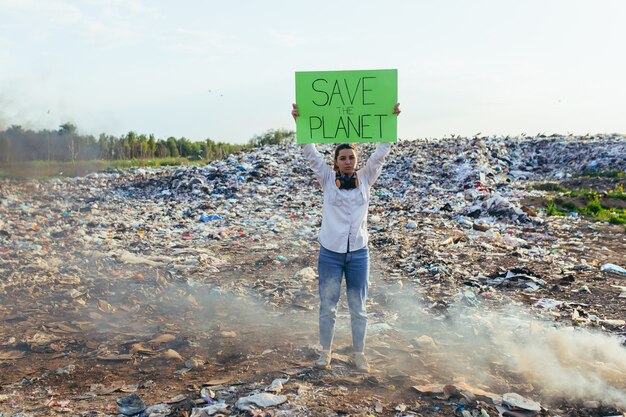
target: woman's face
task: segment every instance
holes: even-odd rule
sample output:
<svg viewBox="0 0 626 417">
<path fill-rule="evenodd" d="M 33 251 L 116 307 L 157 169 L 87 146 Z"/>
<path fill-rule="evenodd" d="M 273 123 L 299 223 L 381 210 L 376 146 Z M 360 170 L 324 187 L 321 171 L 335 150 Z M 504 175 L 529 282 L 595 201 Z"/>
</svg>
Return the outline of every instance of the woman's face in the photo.
<svg viewBox="0 0 626 417">
<path fill-rule="evenodd" d="M 335 162 L 339 169 L 340 173 L 344 174 L 351 175 L 355 172 L 357 161 L 357 156 L 354 150 L 350 149 L 340 149 L 339 153 Z"/>
</svg>

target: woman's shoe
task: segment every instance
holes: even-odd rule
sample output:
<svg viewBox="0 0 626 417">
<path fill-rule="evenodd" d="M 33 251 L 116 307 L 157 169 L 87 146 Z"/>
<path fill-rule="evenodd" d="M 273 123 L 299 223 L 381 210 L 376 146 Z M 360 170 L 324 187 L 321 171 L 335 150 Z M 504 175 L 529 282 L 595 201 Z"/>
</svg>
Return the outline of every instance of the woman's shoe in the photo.
<svg viewBox="0 0 626 417">
<path fill-rule="evenodd" d="M 322 350 L 318 359 L 315 363 L 315 366 L 319 368 L 326 369 L 330 369 L 331 359 L 332 354 L 331 350 Z"/>
<path fill-rule="evenodd" d="M 361 372 L 368 373 L 370 372 L 370 367 L 368 362 L 363 352 L 355 352 L 354 355 L 354 360 L 356 369 Z"/>
</svg>

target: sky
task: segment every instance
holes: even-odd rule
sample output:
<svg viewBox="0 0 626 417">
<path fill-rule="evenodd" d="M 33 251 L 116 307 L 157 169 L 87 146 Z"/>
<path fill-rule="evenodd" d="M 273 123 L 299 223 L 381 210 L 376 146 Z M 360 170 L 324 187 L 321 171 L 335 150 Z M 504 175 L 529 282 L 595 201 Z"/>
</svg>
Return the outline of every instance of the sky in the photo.
<svg viewBox="0 0 626 417">
<path fill-rule="evenodd" d="M 61 0 L 0 0 L 0 130 L 15 124 L 30 129 L 56 129 L 65 122 L 74 123 L 83 134 L 120 136 L 131 131 L 157 136 L 241 143 L 270 129 L 296 129 L 290 113 L 295 97 L 295 71 L 398 69 L 398 95 L 402 111 L 397 124 L 400 139 L 437 138 L 453 135 L 506 135 L 626 133 L 626 1 L 620 0 L 399 0 L 388 2 L 363 0 L 265 1 Z"/>
</svg>

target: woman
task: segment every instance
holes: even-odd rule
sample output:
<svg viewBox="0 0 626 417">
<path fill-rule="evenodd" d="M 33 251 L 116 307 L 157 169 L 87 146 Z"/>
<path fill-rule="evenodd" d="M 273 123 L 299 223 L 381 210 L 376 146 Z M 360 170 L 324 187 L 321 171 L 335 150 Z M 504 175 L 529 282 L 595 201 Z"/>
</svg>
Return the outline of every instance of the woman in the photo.
<svg viewBox="0 0 626 417">
<path fill-rule="evenodd" d="M 369 262 L 367 222 L 368 207 L 370 198 L 370 188 L 381 173 L 384 161 L 391 147 L 390 143 L 384 142 L 378 144 L 377 148 L 364 167 L 356 171 L 358 156 L 356 145 L 344 143 L 335 148 L 333 170 L 328 166 L 313 144 L 304 145 L 303 150 L 304 155 L 309 161 L 323 189 L 323 211 L 322 224 L 319 236 L 320 250 L 318 261 L 320 305 L 319 322 L 322 351 L 315 365 L 326 369 L 330 368 L 336 316 L 336 307 L 340 296 L 341 282 L 344 275 L 346 280 L 347 297 L 351 318 L 352 338 L 355 367 L 362 372 L 369 372 L 370 367 L 364 353 L 367 318 L 365 306 L 369 281 Z M 299 115 L 297 105 L 293 104 L 292 114 L 295 120 Z M 394 108 L 394 114 L 400 115 L 399 102 Z"/>
</svg>

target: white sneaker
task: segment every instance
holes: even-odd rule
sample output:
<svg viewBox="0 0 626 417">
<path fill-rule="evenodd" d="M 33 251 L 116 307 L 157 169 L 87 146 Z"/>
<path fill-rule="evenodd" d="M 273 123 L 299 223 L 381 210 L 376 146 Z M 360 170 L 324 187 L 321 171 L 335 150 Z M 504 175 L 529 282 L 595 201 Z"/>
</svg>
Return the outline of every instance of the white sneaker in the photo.
<svg viewBox="0 0 626 417">
<path fill-rule="evenodd" d="M 322 350 L 318 359 L 315 363 L 315 366 L 319 368 L 326 369 L 330 369 L 331 360 L 332 354 L 331 350 Z"/>
<path fill-rule="evenodd" d="M 361 372 L 368 373 L 370 372 L 370 367 L 368 362 L 363 352 L 355 352 L 354 355 L 354 360 L 356 369 Z"/>
</svg>

